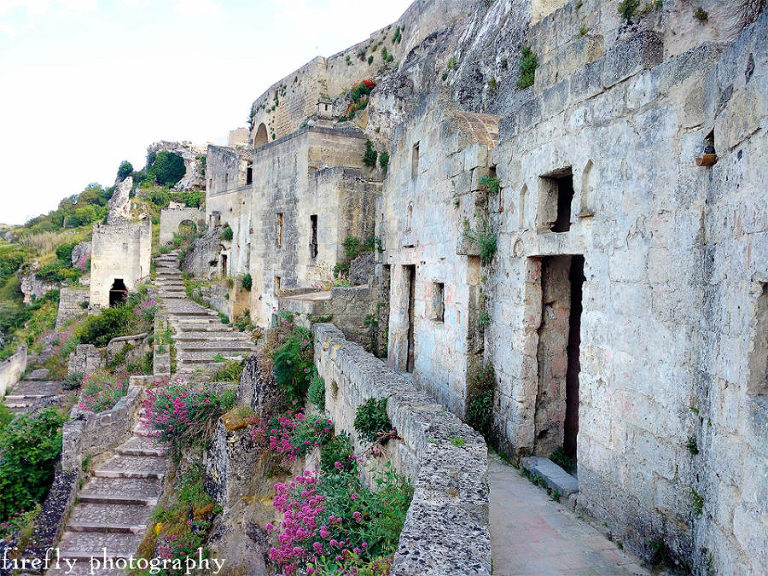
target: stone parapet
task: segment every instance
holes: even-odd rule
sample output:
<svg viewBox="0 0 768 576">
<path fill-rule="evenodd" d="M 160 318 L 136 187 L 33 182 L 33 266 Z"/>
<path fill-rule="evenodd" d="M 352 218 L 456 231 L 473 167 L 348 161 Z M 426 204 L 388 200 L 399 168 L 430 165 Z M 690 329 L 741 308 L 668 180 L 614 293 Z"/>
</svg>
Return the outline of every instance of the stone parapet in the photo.
<svg viewBox="0 0 768 576">
<path fill-rule="evenodd" d="M 400 539 L 391 573 L 396 576 L 418 575 L 423 576 L 452 574 L 487 575 L 491 573 L 491 555 L 489 525 L 489 494 L 487 474 L 487 448 L 481 436 L 414 386 L 407 378 L 388 367 L 360 346 L 345 339 L 342 332 L 330 324 L 318 324 L 313 327 L 315 346 L 315 362 L 326 385 L 326 407 L 334 421 L 337 431 L 346 430 L 359 444 L 354 427 L 355 409 L 369 398 L 388 398 L 387 413 L 400 438 L 388 446 L 392 464 L 401 473 L 409 477 L 414 485 L 414 495 Z"/>
</svg>

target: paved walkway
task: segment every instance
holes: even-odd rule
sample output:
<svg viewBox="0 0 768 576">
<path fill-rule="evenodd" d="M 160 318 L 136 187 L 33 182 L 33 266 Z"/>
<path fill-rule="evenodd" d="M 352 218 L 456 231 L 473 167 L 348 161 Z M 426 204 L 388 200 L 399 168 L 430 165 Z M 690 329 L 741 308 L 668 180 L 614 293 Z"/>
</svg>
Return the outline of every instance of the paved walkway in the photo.
<svg viewBox="0 0 768 576">
<path fill-rule="evenodd" d="M 499 456 L 492 454 L 489 458 L 491 544 L 495 576 L 612 576 L 649 575 L 649 571 L 642 567 L 637 558 L 621 550 L 590 524 L 578 518 L 563 505 L 552 501 L 545 491 L 521 476 L 518 470 L 504 462 Z"/>
</svg>

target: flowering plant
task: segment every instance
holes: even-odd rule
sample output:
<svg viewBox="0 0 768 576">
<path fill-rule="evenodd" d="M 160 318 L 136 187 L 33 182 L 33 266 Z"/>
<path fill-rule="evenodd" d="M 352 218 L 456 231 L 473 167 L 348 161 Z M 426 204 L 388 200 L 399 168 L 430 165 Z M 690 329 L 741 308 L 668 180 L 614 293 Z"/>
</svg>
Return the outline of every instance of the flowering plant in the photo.
<svg viewBox="0 0 768 576">
<path fill-rule="evenodd" d="M 251 437 L 256 445 L 259 454 L 265 455 L 282 463 L 294 461 L 298 457 L 304 456 L 311 448 L 325 444 L 332 437 L 333 423 L 330 419 L 318 417 L 308 418 L 300 412 L 292 416 L 281 416 L 269 419 L 263 418 L 257 419 L 250 431 Z"/>
<path fill-rule="evenodd" d="M 388 466 L 372 473 L 377 489 L 372 491 L 358 479 L 357 465 L 346 471 L 340 463 L 333 472 L 305 471 L 292 481 L 275 485 L 276 495 L 272 505 L 284 516 L 278 529 L 270 524 L 266 526 L 268 532 L 278 530 L 278 546 L 270 549 L 269 559 L 276 563 L 281 576 L 329 573 L 327 569 L 333 569 L 333 574 L 348 575 L 358 574 L 358 568 L 386 567 L 386 561 L 381 560 L 394 553 L 413 492 L 411 484 Z"/>
<path fill-rule="evenodd" d="M 81 385 L 82 389 L 78 406 L 78 410 L 97 413 L 112 409 L 122 397 L 127 394 L 129 382 L 129 374 L 120 371 L 114 374 L 95 372 L 84 377 Z"/>
</svg>

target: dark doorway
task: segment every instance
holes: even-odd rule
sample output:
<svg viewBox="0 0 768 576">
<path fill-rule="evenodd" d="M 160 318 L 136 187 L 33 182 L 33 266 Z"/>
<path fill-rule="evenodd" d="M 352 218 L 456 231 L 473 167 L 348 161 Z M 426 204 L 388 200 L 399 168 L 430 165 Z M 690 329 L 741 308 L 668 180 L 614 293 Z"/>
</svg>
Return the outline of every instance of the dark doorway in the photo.
<svg viewBox="0 0 768 576">
<path fill-rule="evenodd" d="M 415 343 L 414 330 L 415 308 L 416 265 L 408 265 L 403 267 L 404 276 L 407 283 L 408 302 L 407 315 L 408 320 L 407 339 L 407 352 L 406 371 L 413 372 L 415 360 Z"/>
<path fill-rule="evenodd" d="M 228 271 L 228 258 L 226 254 L 222 254 L 221 258 L 222 274 L 223 277 L 227 277 Z"/>
<path fill-rule="evenodd" d="M 253 180 L 253 167 L 252 162 L 248 162 L 247 164 L 246 171 L 246 185 L 248 185 L 252 184 Z"/>
<path fill-rule="evenodd" d="M 565 415 L 563 449 L 566 455 L 575 459 L 577 455 L 577 439 L 579 427 L 579 397 L 580 353 L 580 328 L 582 309 L 582 293 L 584 278 L 584 256 L 572 256 L 569 276 L 570 288 L 570 311 L 568 345 L 567 351 L 568 357 L 568 365 L 566 379 L 566 411 Z"/>
<path fill-rule="evenodd" d="M 584 279 L 584 256 L 561 255 L 541 258 L 541 317 L 537 355 L 538 359 L 538 384 L 535 417 L 535 452 L 539 455 L 548 456 L 561 446 L 567 456 L 576 459 L 579 422 L 580 325 L 582 310 L 582 291 Z"/>
<path fill-rule="evenodd" d="M 123 279 L 115 279 L 113 284 L 109 292 L 109 306 L 114 307 L 123 304 L 127 298 L 128 291 Z"/>
</svg>

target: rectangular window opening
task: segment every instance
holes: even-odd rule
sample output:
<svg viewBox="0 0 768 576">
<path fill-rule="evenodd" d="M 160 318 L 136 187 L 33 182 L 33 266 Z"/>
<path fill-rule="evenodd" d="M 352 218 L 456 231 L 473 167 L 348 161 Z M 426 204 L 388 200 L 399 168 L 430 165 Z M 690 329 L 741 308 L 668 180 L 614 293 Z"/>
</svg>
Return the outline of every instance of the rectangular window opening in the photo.
<svg viewBox="0 0 768 576">
<path fill-rule="evenodd" d="M 432 302 L 432 310 L 431 317 L 433 321 L 444 322 L 445 304 L 445 299 L 444 292 L 445 294 L 444 283 L 433 283 Z"/>
<path fill-rule="evenodd" d="M 311 258 L 316 258 L 318 254 L 318 215 L 310 215 L 311 225 L 311 231 L 310 254 Z"/>
<path fill-rule="evenodd" d="M 253 166 L 252 162 L 248 162 L 247 164 L 246 171 L 246 185 L 248 185 L 252 184 L 253 180 Z"/>
<path fill-rule="evenodd" d="M 281 277 L 275 275 L 274 280 L 274 294 L 279 296 L 281 289 Z"/>
<path fill-rule="evenodd" d="M 275 240 L 277 248 L 281 248 L 283 243 L 283 213 L 276 213 L 276 235 Z"/>
<path fill-rule="evenodd" d="M 418 142 L 413 146 L 412 159 L 412 178 L 416 178 L 418 176 L 419 164 L 419 144 Z"/>
<path fill-rule="evenodd" d="M 537 220 L 537 226 L 540 231 L 549 231 L 560 233 L 569 231 L 571 223 L 571 210 L 574 193 L 572 167 L 568 167 L 550 173 L 539 178 L 540 192 Z"/>
</svg>

